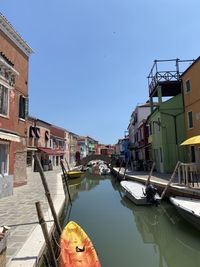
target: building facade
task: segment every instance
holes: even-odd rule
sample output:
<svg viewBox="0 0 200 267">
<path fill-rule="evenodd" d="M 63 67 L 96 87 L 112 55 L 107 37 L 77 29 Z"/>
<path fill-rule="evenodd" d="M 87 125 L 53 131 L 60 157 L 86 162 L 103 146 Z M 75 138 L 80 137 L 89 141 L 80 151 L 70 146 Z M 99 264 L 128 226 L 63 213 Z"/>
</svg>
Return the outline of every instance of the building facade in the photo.
<svg viewBox="0 0 200 267">
<path fill-rule="evenodd" d="M 199 87 L 200 83 L 200 57 L 194 61 L 194 62 L 181 76 L 182 80 L 182 84 L 184 100 L 185 114 L 185 123 L 186 137 L 187 139 L 194 136 L 200 135 L 200 91 Z M 188 161 L 193 162 L 200 163 L 200 144 L 198 145 L 191 146 L 184 148 L 188 151 L 189 157 Z"/>
<path fill-rule="evenodd" d="M 78 146 L 78 137 L 80 137 L 76 134 L 71 132 L 69 132 L 69 154 L 70 156 L 69 163 L 71 166 L 75 166 L 76 164 L 76 152 L 79 151 Z"/>
<path fill-rule="evenodd" d="M 57 126 L 53 125 L 51 125 L 50 128 L 50 146 L 52 150 L 52 154 L 50 155 L 50 159 L 52 163 L 53 166 L 60 166 L 60 160 L 64 158 L 66 146 L 66 139 L 65 141 L 66 134 L 66 130 Z"/>
<path fill-rule="evenodd" d="M 137 105 L 137 106 L 134 110 L 131 115 L 130 122 L 128 127 L 129 137 L 129 141 L 130 143 L 129 148 L 131 152 L 133 161 L 135 162 L 148 160 L 149 156 L 148 155 L 148 144 L 147 139 L 146 120 L 149 115 L 150 115 L 151 111 L 150 103 L 148 102 L 143 104 Z"/>
<path fill-rule="evenodd" d="M 1 188 L 10 188 L 7 190 L 0 192 L 0 197 L 11 194 L 12 189 L 12 185 L 16 186 L 24 184 L 27 182 L 26 166 L 26 119 L 28 111 L 28 75 L 29 57 L 32 52 L 32 50 L 2 14 L 0 14 L 0 171 L 0 175 L 4 177 L 4 181 L 8 185 Z"/>
<path fill-rule="evenodd" d="M 156 164 L 156 170 L 161 173 L 170 173 L 173 171 L 177 161 L 185 162 L 187 158 L 187 154 L 184 148 L 179 145 L 185 140 L 184 109 L 182 91 L 182 85 L 180 75 L 180 65 L 182 61 L 177 59 L 173 60 L 155 61 L 148 77 L 149 79 L 149 94 L 151 106 L 151 113 L 148 119 L 149 131 L 149 147 L 151 151 L 152 159 Z M 154 107 L 154 98 L 158 99 L 158 106 Z M 168 63 L 172 64 L 173 68 L 169 69 Z M 164 68 L 159 65 L 164 63 Z M 166 70 L 165 68 L 165 64 L 167 64 Z"/>
</svg>

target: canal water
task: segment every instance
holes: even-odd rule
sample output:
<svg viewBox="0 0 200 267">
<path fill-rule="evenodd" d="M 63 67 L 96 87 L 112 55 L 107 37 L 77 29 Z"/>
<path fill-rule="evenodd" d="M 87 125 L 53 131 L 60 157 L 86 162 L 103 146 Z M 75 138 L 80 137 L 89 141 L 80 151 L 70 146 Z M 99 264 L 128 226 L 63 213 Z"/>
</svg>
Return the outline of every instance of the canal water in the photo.
<svg viewBox="0 0 200 267">
<path fill-rule="evenodd" d="M 192 227 L 180 217 L 174 207 L 169 202 L 164 202 L 158 207 L 145 207 L 137 206 L 124 196 L 120 185 L 112 175 L 108 176 L 100 176 L 94 172 L 88 173 L 82 178 L 70 181 L 70 190 L 73 201 L 71 209 L 69 205 L 65 210 L 64 217 L 65 215 L 64 225 L 70 220 L 76 221 L 86 232 L 91 239 L 97 251 L 102 267 L 195 267 L 200 266 L 200 232 Z"/>
</svg>

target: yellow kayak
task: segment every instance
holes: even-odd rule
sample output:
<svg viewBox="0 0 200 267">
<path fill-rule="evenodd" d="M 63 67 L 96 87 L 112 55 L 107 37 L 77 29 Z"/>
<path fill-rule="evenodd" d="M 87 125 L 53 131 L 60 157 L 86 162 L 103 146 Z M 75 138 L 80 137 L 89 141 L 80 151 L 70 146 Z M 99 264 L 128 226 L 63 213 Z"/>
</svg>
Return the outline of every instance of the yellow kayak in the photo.
<svg viewBox="0 0 200 267">
<path fill-rule="evenodd" d="M 78 224 L 73 221 L 70 221 L 66 226 L 63 231 L 61 235 L 60 242 L 60 246 L 61 250 L 59 258 L 59 267 L 101 267 L 97 254 L 93 245 L 90 239 L 84 231 Z"/>
<path fill-rule="evenodd" d="M 80 176 L 82 175 L 85 173 L 81 171 L 69 171 L 68 170 L 67 175 L 70 179 L 82 177 Z"/>
</svg>

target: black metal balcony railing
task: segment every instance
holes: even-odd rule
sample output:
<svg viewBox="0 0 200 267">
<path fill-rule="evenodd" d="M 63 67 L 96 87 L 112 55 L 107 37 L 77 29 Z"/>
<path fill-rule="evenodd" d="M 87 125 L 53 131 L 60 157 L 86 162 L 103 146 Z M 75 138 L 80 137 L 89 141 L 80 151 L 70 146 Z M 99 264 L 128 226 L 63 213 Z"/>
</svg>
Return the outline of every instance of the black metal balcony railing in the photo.
<svg viewBox="0 0 200 267">
<path fill-rule="evenodd" d="M 148 76 L 149 95 L 153 94 L 152 93 L 155 89 L 160 83 L 169 82 L 173 82 L 180 81 L 180 77 L 183 72 L 186 69 L 180 69 L 180 64 L 189 62 L 190 64 L 194 62 L 194 60 L 185 60 L 175 59 L 171 59 L 169 60 L 155 60 L 150 72 Z M 164 65 L 164 69 L 168 69 L 168 70 L 163 70 L 163 63 Z M 171 69 L 170 71 L 169 68 Z"/>
</svg>

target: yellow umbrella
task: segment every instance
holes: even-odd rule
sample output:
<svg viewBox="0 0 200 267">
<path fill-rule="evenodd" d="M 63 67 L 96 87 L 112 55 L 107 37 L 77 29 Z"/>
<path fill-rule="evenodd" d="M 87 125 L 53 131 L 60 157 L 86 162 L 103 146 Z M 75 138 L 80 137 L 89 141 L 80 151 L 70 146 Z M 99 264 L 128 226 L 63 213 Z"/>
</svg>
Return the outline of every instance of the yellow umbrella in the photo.
<svg viewBox="0 0 200 267">
<path fill-rule="evenodd" d="M 186 140 L 182 143 L 180 144 L 181 146 L 184 145 L 193 145 L 200 144 L 200 135 L 199 135 L 192 137 Z"/>
</svg>

